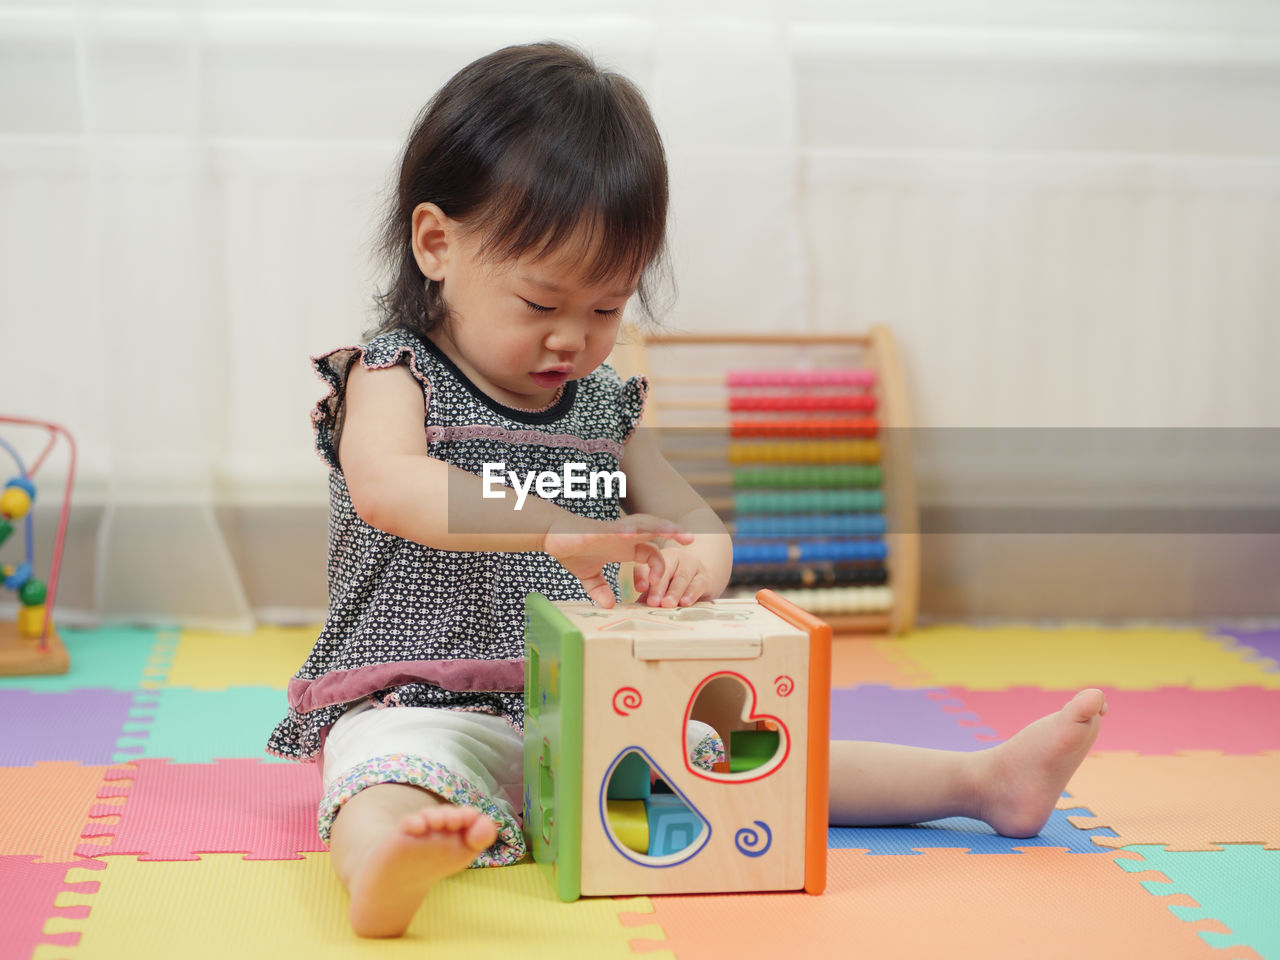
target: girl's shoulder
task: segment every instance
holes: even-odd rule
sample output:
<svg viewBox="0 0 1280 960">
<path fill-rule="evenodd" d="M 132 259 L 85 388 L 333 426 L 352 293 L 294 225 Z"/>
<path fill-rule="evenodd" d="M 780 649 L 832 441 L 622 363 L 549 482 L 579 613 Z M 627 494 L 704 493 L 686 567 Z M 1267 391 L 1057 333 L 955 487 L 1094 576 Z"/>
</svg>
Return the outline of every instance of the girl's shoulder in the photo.
<svg viewBox="0 0 1280 960">
<path fill-rule="evenodd" d="M 577 410 L 593 411 L 599 416 L 614 420 L 620 433 L 619 440 L 624 443 L 629 437 L 642 416 L 648 393 L 648 380 L 642 376 L 633 376 L 623 379 L 611 365 L 604 363 L 589 375 L 578 382 Z"/>
<path fill-rule="evenodd" d="M 360 348 L 360 361 L 363 365 L 372 369 L 380 369 L 406 362 L 424 372 L 431 367 L 434 352 L 425 341 L 406 329 L 398 328 L 393 330 L 381 333 L 367 340 Z"/>
</svg>

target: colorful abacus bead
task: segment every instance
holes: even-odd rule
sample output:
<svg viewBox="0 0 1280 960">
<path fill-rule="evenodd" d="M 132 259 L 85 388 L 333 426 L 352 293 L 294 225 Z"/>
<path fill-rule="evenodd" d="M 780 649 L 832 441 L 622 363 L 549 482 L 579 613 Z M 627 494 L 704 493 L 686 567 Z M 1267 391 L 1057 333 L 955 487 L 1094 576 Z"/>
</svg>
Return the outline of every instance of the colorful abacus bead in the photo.
<svg viewBox="0 0 1280 960">
<path fill-rule="evenodd" d="M 34 606 L 43 605 L 47 596 L 47 587 L 44 582 L 35 578 L 29 578 L 18 590 L 19 600 L 23 606 Z"/>
<path fill-rule="evenodd" d="M 11 520 L 22 519 L 28 512 L 35 498 L 36 492 L 34 484 L 23 476 L 9 480 L 0 496 L 0 515 Z"/>
<path fill-rule="evenodd" d="M 810 543 L 793 543 L 777 542 L 753 543 L 749 542 L 735 543 L 733 549 L 733 563 L 758 564 L 779 564 L 799 561 L 804 562 L 835 561 L 883 561 L 887 556 L 887 547 L 883 542 L 872 540 L 839 540 Z"/>
<path fill-rule="evenodd" d="M 891 588 L 882 586 L 878 587 L 851 587 L 784 590 L 778 592 L 792 602 L 818 615 L 835 614 L 877 613 L 892 610 L 893 596 Z"/>
<path fill-rule="evenodd" d="M 17 624 L 19 635 L 31 639 L 37 639 L 42 635 L 44 628 L 46 609 L 43 603 L 38 605 L 21 607 L 18 612 Z"/>
<path fill-rule="evenodd" d="M 4 572 L 4 586 L 9 589 L 19 590 L 32 578 L 32 567 L 30 563 L 24 562 L 15 567 L 5 567 Z"/>
</svg>

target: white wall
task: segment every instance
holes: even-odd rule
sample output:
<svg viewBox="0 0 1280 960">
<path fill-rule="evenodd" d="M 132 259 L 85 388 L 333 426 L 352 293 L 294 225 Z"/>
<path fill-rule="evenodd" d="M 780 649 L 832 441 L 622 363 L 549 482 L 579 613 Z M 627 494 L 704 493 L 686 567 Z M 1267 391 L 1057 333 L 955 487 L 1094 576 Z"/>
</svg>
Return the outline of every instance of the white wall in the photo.
<svg viewBox="0 0 1280 960">
<path fill-rule="evenodd" d="M 918 422 L 938 428 L 1280 427 L 1280 332 L 1280 6 L 1260 0 L 753 2 L 540 2 L 396 2 L 17 2 L 0 0 L 0 341 L 8 345 L 0 408 L 66 422 L 83 446 L 79 501 L 98 515 L 82 604 L 97 612 L 243 621 L 278 592 L 244 578 L 244 549 L 213 508 L 322 507 L 325 476 L 312 451 L 307 412 L 320 393 L 305 356 L 355 339 L 368 323 L 376 273 L 367 253 L 384 186 L 411 120 L 428 95 L 459 66 L 500 44 L 552 37 L 578 42 L 645 88 L 668 143 L 673 178 L 672 239 L 680 298 L 667 323 L 693 330 L 836 330 L 890 323 L 901 341 Z M 947 506 L 1025 493 L 1044 464 L 1025 457 L 994 471 L 953 452 L 921 451 L 924 500 Z M 1279 444 L 1264 430 L 1263 452 L 1233 449 L 1201 470 L 1210 499 L 1276 507 Z M 156 530 L 156 502 L 189 514 Z M 1164 464 L 1114 495 L 1142 495 Z M 194 578 L 204 592 L 198 615 L 182 600 Z M 306 591 L 282 575 L 283 604 Z M 318 563 L 310 556 L 268 565 L 274 570 Z"/>
</svg>

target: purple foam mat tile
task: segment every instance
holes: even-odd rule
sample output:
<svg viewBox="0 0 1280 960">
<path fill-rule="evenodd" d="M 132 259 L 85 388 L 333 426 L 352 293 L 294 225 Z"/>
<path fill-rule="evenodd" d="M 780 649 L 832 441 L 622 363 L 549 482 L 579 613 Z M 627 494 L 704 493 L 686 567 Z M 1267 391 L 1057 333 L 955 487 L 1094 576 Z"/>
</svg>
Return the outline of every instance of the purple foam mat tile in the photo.
<svg viewBox="0 0 1280 960">
<path fill-rule="evenodd" d="M 125 726 L 137 718 L 133 715 L 134 693 L 104 688 L 81 688 L 62 692 L 35 692 L 19 689 L 0 689 L 0 728 L 5 734 L 0 740 L 0 766 L 26 766 L 45 761 L 73 761 L 88 765 L 107 765 L 112 763 L 117 743 Z"/>
<path fill-rule="evenodd" d="M 1251 648 L 1257 652 L 1258 658 L 1268 659 L 1280 665 L 1280 628 L 1260 629 L 1254 628 L 1222 627 L 1215 630 L 1216 635 L 1229 638 L 1239 645 Z"/>
<path fill-rule="evenodd" d="M 995 735 L 990 728 L 978 724 L 973 714 L 956 709 L 959 704 L 947 691 L 937 688 L 905 689 L 879 685 L 866 685 L 833 690 L 831 704 L 831 739 L 864 740 L 952 750 L 971 751 L 993 746 Z"/>
</svg>

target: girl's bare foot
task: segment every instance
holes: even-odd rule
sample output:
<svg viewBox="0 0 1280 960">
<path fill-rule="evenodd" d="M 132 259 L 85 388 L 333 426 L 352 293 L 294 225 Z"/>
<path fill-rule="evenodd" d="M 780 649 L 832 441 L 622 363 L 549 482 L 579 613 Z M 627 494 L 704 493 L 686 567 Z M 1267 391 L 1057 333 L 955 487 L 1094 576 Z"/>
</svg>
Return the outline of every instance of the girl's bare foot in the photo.
<svg viewBox="0 0 1280 960">
<path fill-rule="evenodd" d="M 1061 710 L 1033 722 L 1000 746 L 973 755 L 979 762 L 977 768 L 978 816 L 1002 835 L 1019 838 L 1035 836 L 1048 820 L 1064 788 L 1096 739 L 1101 716 L 1108 709 L 1103 693 L 1096 689 L 1087 689 L 1077 693 Z"/>
<path fill-rule="evenodd" d="M 496 839 L 497 827 L 493 820 L 474 808 L 440 804 L 428 806 L 401 819 L 398 830 L 385 837 L 365 858 L 349 883 L 350 900 L 349 917 L 355 933 L 365 937 L 395 937 L 403 934 L 431 887 L 439 880 L 463 870 Z"/>
</svg>

